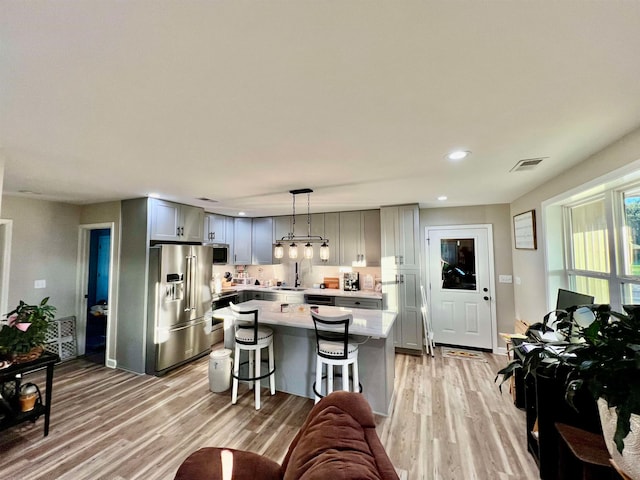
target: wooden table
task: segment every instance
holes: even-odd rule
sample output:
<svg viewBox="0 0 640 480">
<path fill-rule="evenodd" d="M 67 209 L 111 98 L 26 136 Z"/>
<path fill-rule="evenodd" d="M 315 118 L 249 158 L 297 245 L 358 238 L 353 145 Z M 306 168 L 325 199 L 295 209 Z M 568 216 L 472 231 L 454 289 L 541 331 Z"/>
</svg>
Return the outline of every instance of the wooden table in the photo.
<svg viewBox="0 0 640 480">
<path fill-rule="evenodd" d="M 22 376 L 46 368 L 46 377 L 45 396 L 44 403 L 36 405 L 33 410 L 26 412 L 21 412 L 17 403 L 17 399 L 4 399 L 0 393 L 0 412 L 5 415 L 0 420 L 0 431 L 7 429 L 28 420 L 35 422 L 39 416 L 44 415 L 44 436 L 47 436 L 49 431 L 53 376 L 55 363 L 60 361 L 59 356 L 45 351 L 38 359 L 29 362 L 13 364 L 7 368 L 0 370 L 0 384 L 11 382 L 15 382 L 16 397 L 19 391 Z"/>
</svg>

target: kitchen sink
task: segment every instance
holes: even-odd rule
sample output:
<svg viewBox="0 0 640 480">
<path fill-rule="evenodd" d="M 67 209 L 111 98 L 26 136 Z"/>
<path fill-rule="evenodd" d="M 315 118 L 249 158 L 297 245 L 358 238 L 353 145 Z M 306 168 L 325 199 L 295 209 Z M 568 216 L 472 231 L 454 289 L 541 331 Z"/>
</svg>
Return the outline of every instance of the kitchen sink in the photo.
<svg viewBox="0 0 640 480">
<path fill-rule="evenodd" d="M 282 287 L 273 287 L 273 290 L 288 291 L 303 291 L 307 289 L 304 287 L 290 287 L 286 286 L 284 287 L 280 286 Z"/>
</svg>

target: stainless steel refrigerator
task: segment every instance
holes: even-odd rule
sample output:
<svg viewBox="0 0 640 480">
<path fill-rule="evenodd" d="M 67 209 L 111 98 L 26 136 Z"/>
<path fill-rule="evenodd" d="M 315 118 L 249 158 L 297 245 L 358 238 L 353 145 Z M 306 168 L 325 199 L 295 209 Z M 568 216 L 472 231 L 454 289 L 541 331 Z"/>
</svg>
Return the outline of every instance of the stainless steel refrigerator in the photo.
<svg viewBox="0 0 640 480">
<path fill-rule="evenodd" d="M 210 319 L 205 318 L 205 314 L 211 310 L 211 287 L 213 252 L 210 246 L 162 244 L 151 247 L 149 253 L 149 282 L 147 311 L 148 315 L 147 330 L 146 373 L 160 375 L 173 368 L 209 352 L 212 342 Z"/>
</svg>

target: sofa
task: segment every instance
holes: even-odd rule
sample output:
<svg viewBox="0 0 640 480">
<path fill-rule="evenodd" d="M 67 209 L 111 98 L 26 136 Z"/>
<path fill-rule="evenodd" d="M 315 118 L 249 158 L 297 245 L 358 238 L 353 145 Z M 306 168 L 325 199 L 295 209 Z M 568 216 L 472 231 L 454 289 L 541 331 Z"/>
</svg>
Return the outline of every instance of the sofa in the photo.
<svg viewBox="0 0 640 480">
<path fill-rule="evenodd" d="M 342 479 L 357 480 L 398 480 L 398 476 L 376 433 L 374 417 L 369 405 L 360 393 L 337 391 L 327 396 L 313 407 L 300 430 L 290 445 L 282 465 L 256 453 L 231 449 L 208 447 L 202 448 L 191 454 L 183 462 L 176 473 L 175 480 L 221 480 L 242 479 L 287 480 L 338 480 Z"/>
</svg>

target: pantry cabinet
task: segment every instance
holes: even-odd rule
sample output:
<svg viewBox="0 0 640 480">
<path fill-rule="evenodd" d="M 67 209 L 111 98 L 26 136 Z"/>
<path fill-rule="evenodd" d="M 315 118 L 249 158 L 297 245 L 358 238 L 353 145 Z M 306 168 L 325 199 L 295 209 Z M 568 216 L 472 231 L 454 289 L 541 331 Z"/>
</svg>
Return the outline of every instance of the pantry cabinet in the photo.
<svg viewBox="0 0 640 480">
<path fill-rule="evenodd" d="M 396 347 L 419 353 L 422 352 L 422 330 L 420 290 L 419 231 L 419 210 L 417 205 L 382 207 L 380 211 L 381 237 L 381 272 L 384 304 L 383 309 L 397 312 L 398 316 L 394 326 L 394 341 Z"/>
</svg>

